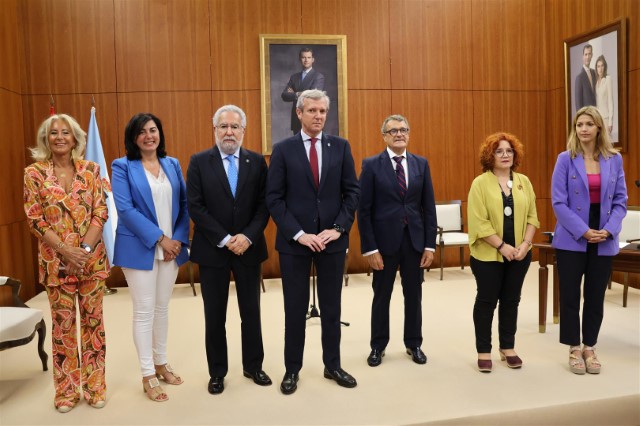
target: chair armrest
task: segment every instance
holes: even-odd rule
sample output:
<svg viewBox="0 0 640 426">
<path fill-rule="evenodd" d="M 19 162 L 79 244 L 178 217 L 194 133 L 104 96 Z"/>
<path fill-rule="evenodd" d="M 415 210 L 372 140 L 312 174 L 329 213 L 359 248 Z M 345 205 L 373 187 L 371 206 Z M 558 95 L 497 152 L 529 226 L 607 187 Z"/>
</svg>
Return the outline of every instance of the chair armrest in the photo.
<svg viewBox="0 0 640 426">
<path fill-rule="evenodd" d="M 636 239 L 634 239 L 626 240 L 627 243 L 631 243 L 638 242 L 640 241 L 640 238 Z"/>
<path fill-rule="evenodd" d="M 14 306 L 19 307 L 29 307 L 22 300 L 19 296 L 19 292 L 21 285 L 20 281 L 14 279 L 10 277 L 0 277 L 0 286 L 5 285 L 9 285 L 12 290 L 12 295 Z"/>
</svg>

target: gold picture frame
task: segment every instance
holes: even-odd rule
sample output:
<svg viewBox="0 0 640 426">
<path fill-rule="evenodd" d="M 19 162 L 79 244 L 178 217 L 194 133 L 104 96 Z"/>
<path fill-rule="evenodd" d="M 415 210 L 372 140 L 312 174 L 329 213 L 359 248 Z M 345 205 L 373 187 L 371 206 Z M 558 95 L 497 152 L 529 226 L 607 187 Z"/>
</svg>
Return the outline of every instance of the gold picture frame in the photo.
<svg viewBox="0 0 640 426">
<path fill-rule="evenodd" d="M 292 81 L 301 79 L 300 74 L 302 67 L 300 57 L 303 49 L 307 48 L 311 49 L 313 59 L 312 68 L 316 74 L 312 82 L 323 80 L 323 87 L 308 87 L 322 89 L 327 93 L 331 102 L 324 131 L 344 138 L 348 137 L 347 114 L 347 54 L 346 35 L 317 35 L 261 34 L 259 38 L 260 42 L 262 149 L 264 155 L 271 155 L 273 144 L 296 133 L 295 128 L 300 125 L 295 116 L 295 92 L 289 88 Z"/>
<path fill-rule="evenodd" d="M 605 25 L 573 37 L 564 40 L 566 101 L 567 121 L 567 136 L 569 135 L 574 117 L 577 110 L 586 105 L 596 105 L 605 119 L 605 125 L 610 133 L 612 143 L 626 153 L 628 149 L 627 55 L 627 35 L 626 18 L 620 18 Z M 590 70 L 591 80 L 586 72 L 583 58 L 589 55 L 591 51 Z M 601 80 L 597 77 L 600 69 L 606 70 L 607 78 Z M 593 99 L 587 99 L 592 95 Z"/>
</svg>

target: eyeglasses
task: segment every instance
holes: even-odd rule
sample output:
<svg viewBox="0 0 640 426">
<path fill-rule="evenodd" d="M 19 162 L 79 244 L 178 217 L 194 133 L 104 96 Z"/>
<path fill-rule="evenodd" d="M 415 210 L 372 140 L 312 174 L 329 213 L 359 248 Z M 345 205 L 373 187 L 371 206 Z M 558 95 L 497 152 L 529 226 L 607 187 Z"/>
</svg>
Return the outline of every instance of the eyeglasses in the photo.
<svg viewBox="0 0 640 426">
<path fill-rule="evenodd" d="M 499 157 L 511 157 L 514 155 L 514 151 L 511 149 L 502 150 L 504 149 L 497 149 L 494 154 Z"/>
<path fill-rule="evenodd" d="M 406 135 L 409 133 L 410 129 L 408 128 L 393 128 L 395 129 L 391 129 L 384 132 L 385 134 L 389 134 L 393 136 L 395 136 L 399 133 L 402 135 Z"/>
<path fill-rule="evenodd" d="M 223 133 L 227 133 L 229 129 L 230 130 L 234 133 L 238 133 L 239 131 L 244 129 L 243 127 L 237 124 L 228 124 L 224 123 L 217 126 L 216 127 L 217 129 Z"/>
</svg>

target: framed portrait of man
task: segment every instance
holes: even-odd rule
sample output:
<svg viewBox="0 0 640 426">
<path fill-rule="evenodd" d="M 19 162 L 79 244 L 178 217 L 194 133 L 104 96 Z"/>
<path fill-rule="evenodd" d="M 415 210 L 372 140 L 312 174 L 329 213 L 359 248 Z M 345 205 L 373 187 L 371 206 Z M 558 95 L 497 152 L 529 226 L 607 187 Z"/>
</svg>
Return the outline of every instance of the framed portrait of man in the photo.
<svg viewBox="0 0 640 426">
<path fill-rule="evenodd" d="M 263 154 L 270 155 L 274 144 L 299 132 L 301 127 L 296 112 L 296 104 L 299 94 L 305 90 L 316 89 L 324 91 L 330 99 L 330 104 L 324 131 L 347 139 L 347 118 L 346 35 L 286 35 L 276 34 L 274 35 L 260 35 L 261 98 L 262 132 Z"/>
<path fill-rule="evenodd" d="M 628 147 L 627 132 L 627 69 L 626 38 L 626 19 L 622 18 L 585 33 L 566 39 L 564 43 L 565 61 L 567 124 L 567 135 L 571 130 L 571 125 L 577 111 L 584 106 L 596 106 L 602 116 L 606 130 L 615 146 L 626 152 Z"/>
</svg>

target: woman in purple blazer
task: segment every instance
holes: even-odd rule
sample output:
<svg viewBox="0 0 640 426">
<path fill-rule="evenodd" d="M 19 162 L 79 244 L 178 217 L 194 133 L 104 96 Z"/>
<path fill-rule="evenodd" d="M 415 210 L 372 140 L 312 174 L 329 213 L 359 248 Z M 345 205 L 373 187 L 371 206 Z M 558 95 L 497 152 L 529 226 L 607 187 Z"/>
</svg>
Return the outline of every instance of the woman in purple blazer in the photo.
<svg viewBox="0 0 640 426">
<path fill-rule="evenodd" d="M 567 145 L 567 150 L 559 155 L 552 175 L 552 202 L 557 222 L 553 239 L 560 282 L 560 343 L 570 345 L 569 370 L 575 374 L 600 373 L 601 365 L 595 354 L 595 347 L 603 317 L 604 294 L 611 272 L 612 260 L 619 250 L 618 236 L 627 208 L 627 193 L 621 155 L 613 147 L 602 118 L 595 106 L 582 107 L 576 114 Z M 580 324 L 581 281 L 584 275 L 584 299 L 582 323 L 582 331 Z M 584 348 L 580 348 L 581 331 Z"/>
</svg>

